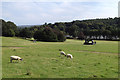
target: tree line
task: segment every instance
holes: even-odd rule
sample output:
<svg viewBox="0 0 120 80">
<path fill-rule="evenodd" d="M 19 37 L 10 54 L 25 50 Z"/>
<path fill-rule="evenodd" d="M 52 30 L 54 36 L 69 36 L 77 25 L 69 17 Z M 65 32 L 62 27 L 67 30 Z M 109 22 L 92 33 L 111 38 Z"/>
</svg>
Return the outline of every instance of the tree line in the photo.
<svg viewBox="0 0 120 80">
<path fill-rule="evenodd" d="M 54 42 L 58 41 L 62 42 L 66 40 L 66 36 L 68 38 L 72 38 L 81 39 L 81 40 L 89 38 L 92 39 L 97 39 L 112 40 L 116 40 L 120 39 L 120 35 L 117 34 L 120 34 L 120 18 L 115 17 L 115 18 L 98 19 L 81 20 L 78 20 L 70 22 L 57 22 L 53 24 L 51 23 L 46 23 L 42 25 L 27 27 L 24 28 L 18 27 L 13 22 L 9 21 L 7 22 L 1 19 L 2 23 L 2 36 L 11 37 L 15 37 L 13 36 L 20 37 L 30 38 L 34 37 L 36 40 L 43 41 L 50 41 Z"/>
<path fill-rule="evenodd" d="M 64 32 L 59 30 L 60 29 L 53 29 L 50 27 L 46 25 L 36 26 L 21 28 L 22 27 L 17 27 L 14 23 L 10 21 L 6 22 L 7 21 L 2 20 L 2 36 L 11 37 L 15 37 L 16 36 L 17 37 L 30 38 L 34 37 L 33 38 L 39 41 L 54 42 L 62 42 L 66 40 L 66 38 Z"/>
<path fill-rule="evenodd" d="M 97 39 L 112 40 L 116 40 L 120 38 L 120 35 L 117 34 L 120 34 L 120 18 L 115 17 L 115 18 L 98 19 L 84 20 L 78 20 L 70 22 L 68 22 L 60 23 L 62 22 L 53 24 L 47 24 L 51 27 L 54 28 L 58 28 L 62 31 L 71 36 L 73 36 L 73 38 L 84 39 L 88 38 L 93 39 Z"/>
</svg>

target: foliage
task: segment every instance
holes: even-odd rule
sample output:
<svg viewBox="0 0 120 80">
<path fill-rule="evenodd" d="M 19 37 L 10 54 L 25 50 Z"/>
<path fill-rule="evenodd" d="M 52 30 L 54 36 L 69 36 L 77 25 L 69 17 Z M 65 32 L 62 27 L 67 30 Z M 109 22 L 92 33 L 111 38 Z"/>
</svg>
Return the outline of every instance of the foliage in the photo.
<svg viewBox="0 0 120 80">
<path fill-rule="evenodd" d="M 79 32 L 78 37 L 78 39 L 83 40 L 85 39 L 85 37 L 83 33 L 84 32 Z"/>
<path fill-rule="evenodd" d="M 25 28 L 21 30 L 20 29 L 19 35 L 20 37 L 24 37 L 31 38 L 33 35 L 32 31 L 28 30 L 30 29 L 26 27 L 27 28 Z"/>
<path fill-rule="evenodd" d="M 14 23 L 9 21 L 7 22 L 6 23 L 3 19 L 2 22 L 2 35 L 4 36 L 8 36 L 9 37 L 10 36 L 11 37 L 16 35 L 17 31 L 17 27 Z"/>
<path fill-rule="evenodd" d="M 78 20 L 70 22 L 58 22 L 53 24 L 51 23 L 48 24 L 46 23 L 42 25 L 27 27 L 29 28 L 17 28 L 15 24 L 14 23 L 9 21 L 7 22 L 6 23 L 3 19 L 2 22 L 2 29 L 3 27 L 2 34 L 4 36 L 11 36 L 7 34 L 10 34 L 8 33 L 9 29 L 12 29 L 15 34 L 15 36 L 26 37 L 34 37 L 32 36 L 38 33 L 38 32 L 42 30 L 44 32 L 40 34 L 46 35 L 46 38 L 44 35 L 44 39 L 41 40 L 48 41 L 63 41 L 65 40 L 65 37 L 63 36 L 68 35 L 69 35 L 75 38 L 82 39 L 88 38 L 95 39 L 99 39 L 112 40 L 116 40 L 120 39 L 120 35 L 118 35 L 120 32 L 120 18 L 115 17 L 115 18 L 98 19 L 81 20 Z M 62 37 L 63 39 L 64 37 L 64 39 L 60 40 Z M 35 38 L 37 39 L 36 36 Z M 38 40 L 40 40 L 39 38 Z"/>
<path fill-rule="evenodd" d="M 53 28 L 47 27 L 46 26 L 43 30 L 39 30 L 35 32 L 34 37 L 36 39 L 40 41 L 54 42 L 58 41 L 62 42 L 65 41 L 64 35 L 59 31 L 57 32 L 58 31 L 51 29 Z"/>
<path fill-rule="evenodd" d="M 8 29 L 8 34 L 6 34 L 10 37 L 14 37 L 15 35 L 15 33 L 13 29 Z"/>
<path fill-rule="evenodd" d="M 79 35 L 82 31 L 82 35 L 83 33 L 84 37 L 94 39 L 102 39 L 117 40 L 119 38 L 120 38 L 118 34 L 119 30 L 120 30 L 120 26 L 119 24 L 120 20 L 119 20 L 120 18 L 116 18 L 117 17 L 113 18 L 99 19 L 81 20 L 78 20 L 70 22 L 66 22 L 60 23 L 62 22 L 58 23 L 52 24 L 49 26 L 52 27 L 55 25 L 61 30 L 58 25 L 62 25 L 60 26 L 64 27 L 64 30 L 63 30 L 65 33 L 70 35 L 76 38 L 77 37 L 79 37 Z"/>
</svg>

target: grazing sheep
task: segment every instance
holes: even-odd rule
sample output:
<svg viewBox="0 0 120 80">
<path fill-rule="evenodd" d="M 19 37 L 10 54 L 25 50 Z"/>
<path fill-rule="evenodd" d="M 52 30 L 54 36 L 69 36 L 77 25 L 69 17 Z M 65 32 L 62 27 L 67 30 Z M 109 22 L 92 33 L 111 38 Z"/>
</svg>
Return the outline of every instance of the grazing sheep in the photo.
<svg viewBox="0 0 120 80">
<path fill-rule="evenodd" d="M 66 56 L 65 52 L 60 49 L 59 50 L 61 55 L 62 55 Z"/>
<path fill-rule="evenodd" d="M 61 51 L 60 54 L 66 56 L 65 52 L 63 51 Z"/>
<path fill-rule="evenodd" d="M 22 62 L 22 58 L 21 58 L 18 56 L 10 56 L 10 61 L 12 64 L 12 60 L 19 60 L 17 61 L 21 60 Z"/>
<path fill-rule="evenodd" d="M 71 54 L 67 54 L 66 56 L 67 58 L 71 58 L 72 60 L 73 56 Z"/>
</svg>

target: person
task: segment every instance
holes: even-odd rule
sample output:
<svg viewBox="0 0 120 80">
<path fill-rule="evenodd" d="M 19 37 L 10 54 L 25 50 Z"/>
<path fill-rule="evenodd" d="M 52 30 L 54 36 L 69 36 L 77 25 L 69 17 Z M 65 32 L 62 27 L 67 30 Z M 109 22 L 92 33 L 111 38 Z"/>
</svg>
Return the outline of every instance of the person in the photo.
<svg viewBox="0 0 120 80">
<path fill-rule="evenodd" d="M 91 40 L 92 42 L 93 44 L 93 40 Z"/>
<path fill-rule="evenodd" d="M 33 40 L 34 44 L 36 41 L 37 40 Z"/>
</svg>

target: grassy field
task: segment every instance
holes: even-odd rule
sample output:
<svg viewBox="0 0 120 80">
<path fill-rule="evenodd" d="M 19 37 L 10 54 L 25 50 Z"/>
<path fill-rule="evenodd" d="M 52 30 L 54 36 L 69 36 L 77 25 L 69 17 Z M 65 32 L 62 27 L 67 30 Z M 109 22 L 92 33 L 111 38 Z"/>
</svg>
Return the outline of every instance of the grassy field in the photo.
<svg viewBox="0 0 120 80">
<path fill-rule="evenodd" d="M 71 40 L 69 39 L 64 42 L 38 42 L 34 43 L 31 41 L 18 38 L 6 37 L 2 37 L 2 77 L 5 78 L 94 78 L 92 77 L 99 78 L 117 78 L 118 76 L 118 42 L 116 41 L 95 41 L 98 43 L 95 45 L 83 45 L 84 41 L 76 40 Z M 68 53 L 72 54 L 74 58 L 72 60 L 65 57 L 64 56 L 60 57 L 59 51 L 57 50 L 62 49 L 67 53 Z M 18 62 L 10 63 L 10 56 L 13 55 L 17 55 L 23 58 L 23 61 Z M 31 75 L 27 75 L 28 72 Z"/>
</svg>

